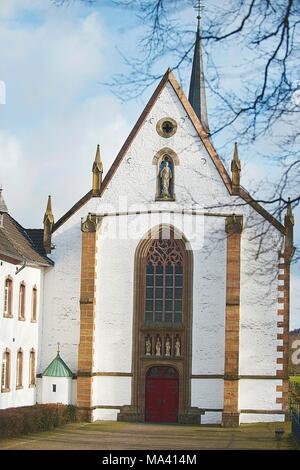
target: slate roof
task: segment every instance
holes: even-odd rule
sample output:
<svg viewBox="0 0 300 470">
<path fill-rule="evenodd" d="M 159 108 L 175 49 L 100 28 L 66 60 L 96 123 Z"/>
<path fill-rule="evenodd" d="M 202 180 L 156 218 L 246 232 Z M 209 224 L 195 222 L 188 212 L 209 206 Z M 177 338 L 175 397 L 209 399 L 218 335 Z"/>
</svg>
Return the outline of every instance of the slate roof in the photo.
<svg viewBox="0 0 300 470">
<path fill-rule="evenodd" d="M 29 233 L 33 231 L 24 229 L 20 224 L 7 213 L 1 213 L 2 222 L 0 225 L 0 257 L 9 261 L 16 263 L 20 263 L 26 262 L 27 265 L 32 266 L 50 266 L 54 264 L 52 260 L 47 257 L 41 250 L 40 242 L 34 241 L 38 239 L 32 235 L 32 239 Z"/>
<path fill-rule="evenodd" d="M 57 355 L 54 359 L 48 366 L 43 373 L 42 376 L 59 377 L 73 377 L 73 373 L 72 372 L 60 356 L 58 352 Z"/>
</svg>

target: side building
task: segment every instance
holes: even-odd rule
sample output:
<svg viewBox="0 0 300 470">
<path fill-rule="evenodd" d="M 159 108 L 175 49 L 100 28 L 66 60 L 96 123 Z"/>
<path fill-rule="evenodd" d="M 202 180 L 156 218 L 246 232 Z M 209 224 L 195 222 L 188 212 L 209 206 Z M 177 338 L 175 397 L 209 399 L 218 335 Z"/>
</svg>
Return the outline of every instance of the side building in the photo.
<svg viewBox="0 0 300 470">
<path fill-rule="evenodd" d="M 0 409 L 13 407 L 34 405 L 37 401 L 36 378 L 42 330 L 43 277 L 46 269 L 53 265 L 52 261 L 47 257 L 43 247 L 43 230 L 26 230 L 10 215 L 0 190 L 0 341 L 1 375 Z"/>
</svg>

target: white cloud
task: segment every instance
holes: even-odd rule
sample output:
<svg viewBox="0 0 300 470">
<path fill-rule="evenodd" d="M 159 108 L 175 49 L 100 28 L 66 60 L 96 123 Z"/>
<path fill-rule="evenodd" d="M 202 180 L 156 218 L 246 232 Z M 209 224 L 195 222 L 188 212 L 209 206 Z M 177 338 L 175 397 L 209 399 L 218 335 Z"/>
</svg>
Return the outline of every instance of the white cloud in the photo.
<svg viewBox="0 0 300 470">
<path fill-rule="evenodd" d="M 56 219 L 91 188 L 91 168 L 97 143 L 101 144 L 104 163 L 107 169 L 127 135 L 128 128 L 119 103 L 114 97 L 105 95 L 98 85 L 106 65 L 103 57 L 109 41 L 109 34 L 103 26 L 99 13 L 89 9 L 69 8 L 59 9 L 42 0 L 13 0 L 7 8 L 0 2 L 0 48 L 1 62 L 0 79 L 4 79 L 7 87 L 7 104 L 1 107 L 2 115 L 0 125 L 0 181 L 4 187 L 4 194 L 11 212 L 24 226 L 41 226 L 47 194 L 52 192 Z"/>
</svg>

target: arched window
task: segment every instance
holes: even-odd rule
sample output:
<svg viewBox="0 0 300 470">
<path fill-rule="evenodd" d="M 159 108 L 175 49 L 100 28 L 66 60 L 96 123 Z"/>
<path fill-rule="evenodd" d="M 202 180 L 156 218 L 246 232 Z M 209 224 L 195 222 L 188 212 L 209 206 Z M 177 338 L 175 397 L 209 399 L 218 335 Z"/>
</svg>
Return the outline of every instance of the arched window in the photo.
<svg viewBox="0 0 300 470">
<path fill-rule="evenodd" d="M 153 241 L 149 248 L 146 259 L 146 292 L 145 323 L 159 323 L 163 322 L 172 323 L 181 323 L 183 319 L 182 317 L 183 311 L 183 287 L 184 265 L 184 254 L 182 250 L 182 245 L 174 238 L 168 239 L 158 239 Z"/>
<path fill-rule="evenodd" d="M 10 352 L 8 348 L 5 348 L 7 349 L 3 352 L 2 361 L 1 382 L 1 392 L 10 391 Z"/>
<path fill-rule="evenodd" d="M 190 244 L 181 231 L 170 225 L 163 224 L 152 228 L 142 239 L 136 248 L 135 257 L 133 343 L 133 382 L 131 403 L 133 416 L 139 416 L 140 421 L 145 419 L 145 396 L 147 372 L 150 367 L 173 367 L 176 360 L 176 368 L 179 386 L 178 419 L 184 421 L 190 415 L 191 397 L 190 389 L 191 385 L 192 329 L 193 275 L 193 252 Z M 122 408 L 119 415 L 122 416 Z"/>
<path fill-rule="evenodd" d="M 26 289 L 25 284 L 23 281 L 20 285 L 19 294 L 19 320 L 25 320 L 25 301 Z"/>
<path fill-rule="evenodd" d="M 4 298 L 4 316 L 7 317 L 11 317 L 12 315 L 12 292 L 13 282 L 11 278 L 9 277 L 5 279 Z"/>
<path fill-rule="evenodd" d="M 34 322 L 37 320 L 37 288 L 35 285 L 32 290 L 32 308 L 31 317 L 31 321 Z"/>
<path fill-rule="evenodd" d="M 21 348 L 20 348 L 17 353 L 17 362 L 16 375 L 17 373 L 16 382 L 16 388 L 22 388 L 23 384 L 23 352 Z"/>
<path fill-rule="evenodd" d="M 30 352 L 30 372 L 29 383 L 31 387 L 36 385 L 36 363 L 35 354 L 35 350 L 32 348 Z"/>
</svg>

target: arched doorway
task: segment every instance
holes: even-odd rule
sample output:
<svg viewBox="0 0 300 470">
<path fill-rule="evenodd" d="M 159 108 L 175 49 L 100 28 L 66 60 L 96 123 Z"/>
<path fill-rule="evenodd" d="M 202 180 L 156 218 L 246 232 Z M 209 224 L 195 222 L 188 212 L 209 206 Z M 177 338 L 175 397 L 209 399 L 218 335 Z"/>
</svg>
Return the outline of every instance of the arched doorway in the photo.
<svg viewBox="0 0 300 470">
<path fill-rule="evenodd" d="M 146 378 L 145 403 L 145 421 L 147 422 L 174 423 L 178 421 L 179 393 L 179 380 L 178 373 L 175 368 L 163 366 L 154 366 L 147 371 Z"/>
</svg>

